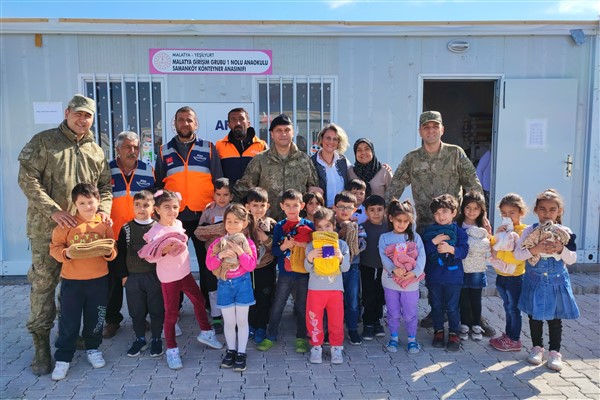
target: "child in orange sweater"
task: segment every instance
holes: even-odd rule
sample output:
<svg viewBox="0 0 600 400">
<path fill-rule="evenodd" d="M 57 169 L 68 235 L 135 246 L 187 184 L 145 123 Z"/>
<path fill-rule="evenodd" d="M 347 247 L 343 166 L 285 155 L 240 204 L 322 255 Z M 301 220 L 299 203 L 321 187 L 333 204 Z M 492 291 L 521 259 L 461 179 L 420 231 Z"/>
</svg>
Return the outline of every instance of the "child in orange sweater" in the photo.
<svg viewBox="0 0 600 400">
<path fill-rule="evenodd" d="M 79 183 L 72 189 L 72 198 L 77 210 L 75 217 L 77 221 L 76 227 L 66 227 L 58 226 L 53 230 L 50 248 L 50 255 L 62 264 L 59 327 L 59 334 L 55 345 L 56 349 L 55 356 L 56 364 L 52 374 L 52 380 L 60 380 L 65 378 L 76 349 L 76 342 L 80 329 L 80 325 L 83 313 L 83 327 L 82 336 L 86 345 L 88 360 L 94 368 L 101 368 L 106 364 L 98 348 L 102 341 L 102 333 L 108 298 L 108 262 L 116 257 L 114 243 L 99 247 L 88 255 L 83 251 L 76 251 L 74 245 L 89 244 L 102 239 L 114 239 L 113 231 L 101 218 L 97 213 L 100 197 L 98 189 L 93 184 Z"/>
</svg>

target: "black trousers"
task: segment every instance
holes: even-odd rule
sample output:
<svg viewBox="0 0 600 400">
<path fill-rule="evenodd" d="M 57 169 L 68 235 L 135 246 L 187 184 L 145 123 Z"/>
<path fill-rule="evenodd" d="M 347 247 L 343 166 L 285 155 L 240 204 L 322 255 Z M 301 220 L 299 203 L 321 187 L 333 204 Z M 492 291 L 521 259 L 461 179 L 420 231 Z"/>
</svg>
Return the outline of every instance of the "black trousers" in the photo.
<svg viewBox="0 0 600 400">
<path fill-rule="evenodd" d="M 363 314 L 362 318 L 363 322 L 363 325 L 372 325 L 379 324 L 383 314 L 383 306 L 385 303 L 384 293 L 381 281 L 383 270 L 383 268 L 376 269 L 366 266 L 360 265 L 361 283 Z"/>
<path fill-rule="evenodd" d="M 560 352 L 562 336 L 562 319 L 555 319 L 553 320 L 548 320 L 549 338 L 549 350 Z M 543 325 L 544 321 L 538 320 L 534 320 L 530 314 L 529 318 L 530 332 L 533 346 L 544 347 L 543 342 Z"/>
<path fill-rule="evenodd" d="M 160 339 L 164 321 L 164 305 L 161 284 L 155 271 L 142 273 L 130 273 L 125 284 L 126 296 L 129 312 L 133 322 L 133 328 L 137 338 L 145 337 L 145 329 L 146 315 L 150 314 L 150 325 L 152 338 Z"/>
<path fill-rule="evenodd" d="M 73 280 L 61 278 L 61 289 L 59 327 L 59 334 L 55 344 L 56 349 L 54 357 L 56 361 L 71 362 L 76 350 L 76 342 L 80 331 L 82 316 L 83 314 L 83 325 L 82 336 L 85 342 L 87 350 L 97 349 L 102 341 L 102 332 L 105 319 L 108 296 L 108 276 L 87 280 Z"/>
<path fill-rule="evenodd" d="M 249 325 L 256 329 L 266 329 L 269 321 L 269 317 L 275 293 L 276 269 L 277 259 L 274 259 L 273 262 L 259 269 L 255 269 L 252 273 L 252 278 L 254 291 L 254 295 L 256 303 L 250 307 L 249 314 Z"/>
<path fill-rule="evenodd" d="M 106 324 L 119 324 L 124 318 L 121 312 L 123 301 L 123 288 L 121 279 L 116 274 L 117 267 L 116 263 L 113 261 L 109 263 L 108 286 L 109 293 L 108 302 L 106 313 Z"/>
<path fill-rule="evenodd" d="M 460 296 L 460 316 L 461 324 L 466 325 L 470 328 L 475 325 L 479 325 L 480 324 L 482 309 L 482 288 L 462 288 Z"/>
<path fill-rule="evenodd" d="M 186 233 L 191 239 L 194 245 L 196 257 L 197 257 L 199 268 L 199 277 L 200 289 L 205 299 L 206 306 L 210 308 L 209 293 L 217 290 L 217 278 L 212 272 L 207 269 L 206 264 L 206 257 L 207 253 L 206 251 L 205 242 L 199 240 L 194 234 L 194 232 L 198 225 L 199 219 L 198 220 L 182 221 L 183 227 Z M 198 212 L 198 219 L 201 214 Z"/>
</svg>

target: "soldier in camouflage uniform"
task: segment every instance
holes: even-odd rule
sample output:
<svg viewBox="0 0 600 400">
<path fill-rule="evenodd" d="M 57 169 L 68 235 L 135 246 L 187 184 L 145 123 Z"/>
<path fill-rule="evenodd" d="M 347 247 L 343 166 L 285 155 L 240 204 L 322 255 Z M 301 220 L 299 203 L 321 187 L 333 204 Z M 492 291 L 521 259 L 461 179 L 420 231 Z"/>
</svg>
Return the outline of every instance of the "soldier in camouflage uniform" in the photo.
<svg viewBox="0 0 600 400">
<path fill-rule="evenodd" d="M 74 215 L 75 207 L 71 200 L 71 192 L 76 183 L 87 182 L 96 185 L 99 189 L 101 197 L 99 212 L 107 223 L 111 224 L 110 215 L 112 196 L 109 168 L 103 151 L 94 141 L 94 137 L 90 129 L 95 111 L 95 101 L 80 95 L 75 95 L 65 111 L 65 120 L 56 128 L 37 133 L 23 148 L 18 158 L 20 165 L 18 183 L 28 200 L 27 221 L 27 235 L 31 242 L 32 264 L 27 276 L 31 284 L 30 299 L 30 314 L 26 325 L 33 338 L 35 353 L 32 363 L 32 372 L 37 375 L 48 374 L 52 371 L 49 341 L 49 337 L 56 314 L 55 291 L 60 276 L 60 264 L 49 255 L 49 246 L 53 229 L 59 224 L 63 226 L 76 226 Z"/>
<path fill-rule="evenodd" d="M 423 142 L 422 147 L 412 151 L 406 155 L 394 174 L 392 181 L 385 194 L 385 198 L 388 203 L 393 197 L 400 198 L 405 188 L 410 185 L 417 215 L 417 231 L 421 234 L 426 226 L 434 222 L 429 206 L 434 197 L 444 194 L 450 194 L 458 199 L 460 204 L 462 200 L 462 194 L 472 190 L 483 193 L 481 185 L 477 177 L 475 168 L 461 147 L 441 142 L 444 131 L 441 114 L 436 111 L 426 111 L 421 114 L 419 121 L 419 132 Z"/>
<path fill-rule="evenodd" d="M 322 191 L 318 186 L 318 178 L 313 164 L 308 155 L 298 150 L 297 146 L 292 141 L 294 134 L 293 123 L 289 116 L 281 114 L 272 121 L 269 129 L 272 141 L 270 149 L 256 155 L 249 163 L 243 176 L 235 185 L 233 191 L 236 201 L 243 201 L 248 190 L 253 187 L 262 187 L 268 192 L 269 202 L 271 206 L 268 215 L 278 221 L 283 219 L 285 215 L 279 206 L 282 193 L 288 189 L 294 189 L 302 193 L 309 191 Z"/>
<path fill-rule="evenodd" d="M 444 131 L 441 114 L 437 111 L 426 111 L 421 114 L 419 120 L 419 133 L 423 141 L 422 147 L 412 151 L 405 156 L 394 175 L 392 181 L 385 194 L 387 203 L 394 197 L 399 199 L 406 187 L 410 185 L 417 215 L 417 233 L 422 234 L 426 226 L 432 224 L 434 220 L 429 206 L 434 197 L 444 194 L 450 194 L 455 197 L 462 203 L 462 194 L 472 190 L 483 193 L 475 168 L 461 147 L 441 142 Z M 491 337 L 495 336 L 495 331 L 482 316 L 480 324 L 484 329 L 485 335 Z M 421 327 L 432 327 L 433 323 L 430 314 L 421 321 Z"/>
</svg>

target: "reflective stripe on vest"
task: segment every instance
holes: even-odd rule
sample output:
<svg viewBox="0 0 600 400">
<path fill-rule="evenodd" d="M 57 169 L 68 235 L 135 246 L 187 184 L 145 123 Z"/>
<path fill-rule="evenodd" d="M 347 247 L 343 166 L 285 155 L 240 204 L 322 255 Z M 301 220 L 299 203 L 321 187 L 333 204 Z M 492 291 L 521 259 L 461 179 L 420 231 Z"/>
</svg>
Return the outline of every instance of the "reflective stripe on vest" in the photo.
<svg viewBox="0 0 600 400">
<path fill-rule="evenodd" d="M 211 171 L 211 143 L 198 138 L 191 147 L 185 160 L 181 156 L 176 150 L 173 145 L 174 138 L 169 143 L 161 146 L 160 153 L 161 159 L 165 166 L 166 175 L 163 180 L 165 189 L 181 193 L 182 199 L 180 206 L 182 210 L 186 207 L 193 211 L 204 211 L 206 204 L 210 203 L 213 199 L 214 189 Z"/>
<path fill-rule="evenodd" d="M 134 218 L 133 201 L 134 195 L 142 190 L 152 189 L 155 185 L 154 173 L 151 167 L 143 161 L 138 160 L 136 168 L 132 173 L 130 181 L 128 183 L 115 159 L 109 163 L 111 174 L 111 181 L 113 196 L 113 201 L 111 211 L 111 217 L 113 221 L 113 231 L 117 239 L 120 230 L 123 225 Z"/>
</svg>

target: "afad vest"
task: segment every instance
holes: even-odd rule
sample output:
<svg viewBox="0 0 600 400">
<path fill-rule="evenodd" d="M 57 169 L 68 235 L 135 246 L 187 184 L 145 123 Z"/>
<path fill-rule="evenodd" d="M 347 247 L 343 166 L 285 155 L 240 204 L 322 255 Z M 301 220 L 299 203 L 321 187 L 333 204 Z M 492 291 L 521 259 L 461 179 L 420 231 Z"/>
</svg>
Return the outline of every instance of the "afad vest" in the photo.
<svg viewBox="0 0 600 400">
<path fill-rule="evenodd" d="M 134 219 L 133 199 L 134 195 L 144 189 L 149 190 L 155 187 L 155 179 L 153 170 L 149 165 L 142 161 L 138 160 L 137 165 L 133 172 L 129 184 L 127 181 L 116 160 L 112 160 L 109 164 L 111 175 L 111 180 L 113 199 L 111 211 L 111 217 L 113 221 L 112 229 L 117 239 L 121 228 L 126 223 Z"/>
<path fill-rule="evenodd" d="M 165 166 L 166 171 L 166 175 L 163 180 L 165 189 L 175 192 L 180 192 L 182 199 L 179 209 L 183 210 L 186 207 L 195 212 L 204 211 L 207 204 L 213 201 L 214 188 L 210 166 L 211 166 L 211 142 L 199 139 L 196 140 L 190 149 L 185 160 L 178 154 L 173 144 L 173 140 L 166 144 L 161 146 L 160 153 L 161 159 Z"/>
</svg>

